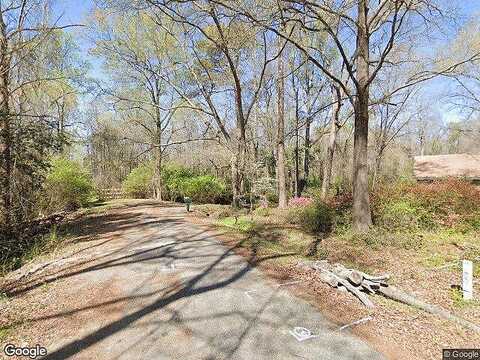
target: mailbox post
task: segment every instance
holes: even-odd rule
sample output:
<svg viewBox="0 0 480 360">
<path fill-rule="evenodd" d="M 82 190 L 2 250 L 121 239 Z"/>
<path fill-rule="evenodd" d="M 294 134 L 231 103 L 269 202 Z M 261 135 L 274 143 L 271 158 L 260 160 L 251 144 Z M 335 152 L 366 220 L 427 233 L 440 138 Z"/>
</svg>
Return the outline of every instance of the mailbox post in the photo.
<svg viewBox="0 0 480 360">
<path fill-rule="evenodd" d="M 187 212 L 190 212 L 190 208 L 192 201 L 190 197 L 184 197 L 184 201 L 186 208 Z"/>
</svg>

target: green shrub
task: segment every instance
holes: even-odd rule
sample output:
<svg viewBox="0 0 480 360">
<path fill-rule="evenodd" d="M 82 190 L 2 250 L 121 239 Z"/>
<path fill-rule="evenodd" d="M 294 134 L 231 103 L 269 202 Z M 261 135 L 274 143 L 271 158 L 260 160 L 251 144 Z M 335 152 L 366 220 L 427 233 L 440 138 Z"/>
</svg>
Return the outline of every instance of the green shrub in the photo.
<svg viewBox="0 0 480 360">
<path fill-rule="evenodd" d="M 407 197 L 405 198 L 394 198 L 382 205 L 375 223 L 391 230 L 398 229 L 418 229 L 420 228 L 425 229 L 434 227 L 434 221 L 432 217 L 433 214 L 427 211 L 422 205 L 415 201 Z"/>
<path fill-rule="evenodd" d="M 162 193 L 165 199 L 173 201 L 183 201 L 183 197 L 190 197 L 195 203 L 229 203 L 231 196 L 224 183 L 214 176 L 206 175 L 196 176 L 194 171 L 182 166 L 170 163 L 163 166 L 161 174 L 162 180 Z M 138 166 L 127 177 L 122 185 L 124 193 L 133 198 L 147 198 L 151 196 L 153 192 L 153 187 L 152 182 L 154 171 L 152 162 Z"/>
<path fill-rule="evenodd" d="M 46 202 L 44 207 L 47 211 L 70 210 L 85 206 L 93 199 L 94 193 L 94 189 L 91 176 L 87 170 L 78 162 L 63 158 L 57 158 L 52 160 L 51 167 L 45 181 L 45 196 Z"/>
<path fill-rule="evenodd" d="M 183 199 L 184 193 L 185 183 L 196 175 L 192 170 L 182 166 L 175 164 L 166 164 L 162 170 L 162 175 L 163 193 L 166 197 L 172 201 L 179 201 Z"/>
<path fill-rule="evenodd" d="M 326 204 L 320 201 L 316 201 L 314 204 L 309 206 L 304 209 L 302 216 L 302 222 L 307 231 L 314 233 L 322 232 L 326 232 L 330 231 L 333 221 L 333 212 L 331 208 Z"/>
<path fill-rule="evenodd" d="M 308 232 L 312 233 L 329 232 L 332 228 L 334 220 L 334 212 L 333 208 L 324 202 L 317 199 L 310 205 L 303 207 L 293 207 L 288 210 L 287 220 L 293 223 L 299 225 Z"/>
<path fill-rule="evenodd" d="M 265 195 L 268 202 L 268 203 L 273 205 L 278 204 L 278 194 L 277 194 L 274 192 L 267 192 L 266 195 Z"/>
<path fill-rule="evenodd" d="M 376 191 L 372 197 L 373 201 L 372 207 L 374 214 L 374 220 L 376 224 L 389 229 L 432 229 L 442 227 L 454 228 L 463 232 L 480 229 L 480 191 L 473 185 L 467 181 L 455 179 L 448 179 L 429 183 L 423 183 L 401 182 L 393 186 L 384 187 Z"/>
<path fill-rule="evenodd" d="M 147 198 L 151 196 L 153 192 L 152 180 L 154 171 L 151 164 L 143 164 L 132 170 L 125 180 L 123 181 L 122 186 L 123 191 L 128 197 L 135 198 Z"/>
<path fill-rule="evenodd" d="M 271 209 L 267 207 L 261 206 L 254 210 L 254 214 L 257 216 L 263 217 L 267 217 L 267 216 L 271 215 Z"/>
<path fill-rule="evenodd" d="M 166 197 L 173 201 L 182 201 L 185 196 L 190 197 L 195 203 L 205 203 L 228 204 L 231 202 L 231 192 L 226 188 L 225 184 L 215 177 L 208 175 L 199 175 L 194 171 L 185 167 L 175 164 L 166 164 L 162 170 L 162 181 Z"/>
<path fill-rule="evenodd" d="M 189 197 L 196 203 L 216 203 L 219 199 L 223 197 L 226 191 L 226 187 L 225 184 L 213 176 L 207 175 L 202 176 L 197 176 L 187 180 L 184 180 L 181 185 L 182 195 Z"/>
</svg>

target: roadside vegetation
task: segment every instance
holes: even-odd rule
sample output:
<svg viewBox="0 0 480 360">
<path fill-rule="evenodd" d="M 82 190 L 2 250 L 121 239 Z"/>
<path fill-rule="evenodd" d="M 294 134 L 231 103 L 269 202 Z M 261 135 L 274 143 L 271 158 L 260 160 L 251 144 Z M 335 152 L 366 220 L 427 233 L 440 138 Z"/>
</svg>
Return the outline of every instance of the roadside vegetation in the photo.
<svg viewBox="0 0 480 360">
<path fill-rule="evenodd" d="M 43 254 L 55 251 L 62 242 L 64 235 L 59 230 L 68 215 L 83 207 L 88 207 L 98 202 L 93 183 L 92 177 L 88 170 L 79 162 L 63 157 L 53 157 L 46 164 L 44 174 L 44 181 L 41 190 L 37 195 L 37 202 L 29 209 L 36 218 L 31 221 L 16 224 L 15 231 L 19 234 L 16 238 L 12 237 L 10 242 L 3 242 L 0 258 L 0 275 L 17 268 Z"/>
<path fill-rule="evenodd" d="M 184 197 L 188 197 L 197 203 L 220 203 L 227 204 L 231 203 L 231 192 L 223 181 L 214 176 L 204 172 L 200 172 L 172 163 L 163 166 L 161 174 L 161 188 L 162 196 L 165 200 L 183 202 Z M 153 163 L 147 163 L 133 169 L 123 182 L 122 187 L 124 194 L 127 198 L 152 198 L 155 190 L 154 175 L 154 167 Z"/>
<path fill-rule="evenodd" d="M 352 231 L 351 213 L 352 199 L 349 193 L 333 196 L 325 200 L 315 197 L 292 198 L 287 209 L 277 209 L 276 204 L 260 205 L 250 212 L 245 210 L 238 212 L 225 207 L 207 206 L 196 208 L 201 214 L 216 217 L 218 225 L 231 227 L 243 231 L 250 231 L 269 224 L 301 231 L 313 239 L 320 238 L 324 241 L 331 239 L 353 246 L 363 246 L 380 251 L 390 248 L 409 250 L 433 249 L 442 245 L 449 244 L 458 248 L 462 256 L 480 262 L 480 241 L 477 237 L 480 233 L 480 189 L 466 180 L 448 179 L 429 183 L 418 183 L 414 181 L 403 181 L 394 185 L 390 184 L 380 185 L 372 194 L 372 216 L 374 224 L 369 231 L 361 233 Z M 433 253 L 425 260 L 433 266 L 440 266 L 453 259 L 446 254 L 441 255 Z"/>
<path fill-rule="evenodd" d="M 257 206 L 254 210 L 233 211 L 230 207 L 209 205 L 195 207 L 197 216 L 225 230 L 236 232 L 243 235 L 241 246 L 261 257 L 278 257 L 281 263 L 293 264 L 302 259 L 326 259 L 333 263 L 337 262 L 372 273 L 391 272 L 396 282 L 408 280 L 413 272 L 427 292 L 431 287 L 429 272 L 449 273 L 454 283 L 448 284 L 448 298 L 450 305 L 459 304 L 458 293 L 449 285 L 460 285 L 461 280 L 460 261 L 466 259 L 474 261 L 475 277 L 480 276 L 480 189 L 469 182 L 456 179 L 447 179 L 428 183 L 419 183 L 412 181 L 403 181 L 394 185 L 390 184 L 379 186 L 372 192 L 372 216 L 374 224 L 369 231 L 360 233 L 352 230 L 351 213 L 352 201 L 349 193 L 333 196 L 325 200 L 314 197 L 292 198 L 287 209 L 278 209 L 274 204 Z"/>
<path fill-rule="evenodd" d="M 353 230 L 351 217 L 352 197 L 348 192 L 321 199 L 320 195 L 290 199 L 288 208 L 278 209 L 275 203 L 259 205 L 253 209 L 233 210 L 229 207 L 214 205 L 199 205 L 194 207 L 193 221 L 215 226 L 220 238 L 231 246 L 236 245 L 240 254 L 264 260 L 261 265 L 268 274 L 282 282 L 297 282 L 296 291 L 322 309 L 327 315 L 341 323 L 373 315 L 374 325 L 363 328 L 369 338 L 378 338 L 383 345 L 385 337 L 396 339 L 396 346 L 405 351 L 407 359 L 417 357 L 411 350 L 411 343 L 421 343 L 423 354 L 421 358 L 434 358 L 440 349 L 447 344 L 471 344 L 478 336 L 454 324 L 424 313 L 414 308 L 377 296 L 371 299 L 376 305 L 374 310 L 368 310 L 356 299 L 311 279 L 311 274 L 305 274 L 298 265 L 311 260 L 326 260 L 331 264 L 339 263 L 346 267 L 377 275 L 387 273 L 391 275 L 390 284 L 426 302 L 440 307 L 461 318 L 477 324 L 480 311 L 479 299 L 465 301 L 461 289 L 462 275 L 461 260 L 468 259 L 474 262 L 474 286 L 478 289 L 480 273 L 480 188 L 467 181 L 456 179 L 446 179 L 428 183 L 415 182 L 411 180 L 377 186 L 371 196 L 373 225 L 368 231 L 359 233 Z M 427 341 L 421 341 L 428 333 L 432 337 Z"/>
</svg>

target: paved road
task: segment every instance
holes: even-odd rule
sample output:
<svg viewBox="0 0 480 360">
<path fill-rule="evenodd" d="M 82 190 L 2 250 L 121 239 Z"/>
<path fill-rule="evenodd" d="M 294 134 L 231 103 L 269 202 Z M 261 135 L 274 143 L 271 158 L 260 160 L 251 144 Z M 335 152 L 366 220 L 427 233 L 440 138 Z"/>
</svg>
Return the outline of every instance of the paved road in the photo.
<svg viewBox="0 0 480 360">
<path fill-rule="evenodd" d="M 111 222 L 108 226 L 121 230 L 120 235 L 112 238 L 107 244 L 94 247 L 96 254 L 109 253 L 107 257 L 63 280 L 71 283 L 71 291 L 77 293 L 80 302 L 88 296 L 92 283 L 105 290 L 93 306 L 91 302 L 81 310 L 84 314 L 80 324 L 66 335 L 54 341 L 48 348 L 50 353 L 45 359 L 280 359 L 384 359 L 365 343 L 344 331 L 340 332 L 309 304 L 289 293 L 286 286 L 279 286 L 269 280 L 230 249 L 198 227 L 183 221 L 184 209 L 141 206 L 124 211 L 122 218 Z M 290 332 L 296 327 L 308 328 L 315 337 L 299 342 Z M 71 309 L 66 305 L 65 312 L 80 313 L 78 309 Z M 135 217 L 135 225 L 129 224 L 129 217 Z"/>
</svg>

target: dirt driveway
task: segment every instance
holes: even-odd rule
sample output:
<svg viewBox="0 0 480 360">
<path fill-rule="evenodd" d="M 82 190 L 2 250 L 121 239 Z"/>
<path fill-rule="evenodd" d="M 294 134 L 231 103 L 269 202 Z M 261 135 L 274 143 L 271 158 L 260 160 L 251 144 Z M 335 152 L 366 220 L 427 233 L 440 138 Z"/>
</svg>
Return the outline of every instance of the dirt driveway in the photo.
<svg viewBox="0 0 480 360">
<path fill-rule="evenodd" d="M 10 341 L 18 341 L 22 344 L 40 344 L 46 347 L 49 353 L 44 359 L 338 359 L 380 359 L 384 358 L 363 342 L 329 322 L 311 305 L 288 292 L 288 283 L 283 286 L 268 279 L 244 258 L 235 254 L 233 248 L 226 247 L 202 228 L 183 220 L 184 208 L 161 207 L 157 204 L 144 202 L 110 211 L 92 224 L 84 224 L 83 235 L 77 239 L 76 245 L 48 266 L 36 265 L 31 274 L 22 280 L 22 285 L 10 290 L 11 300 L 0 305 L 4 307 L 0 314 L 16 322 Z M 296 327 L 308 329 L 314 337 L 301 341 L 296 338 L 301 332 Z M 34 312 L 25 310 L 34 303 Z M 96 236 L 87 236 L 94 231 Z"/>
</svg>

